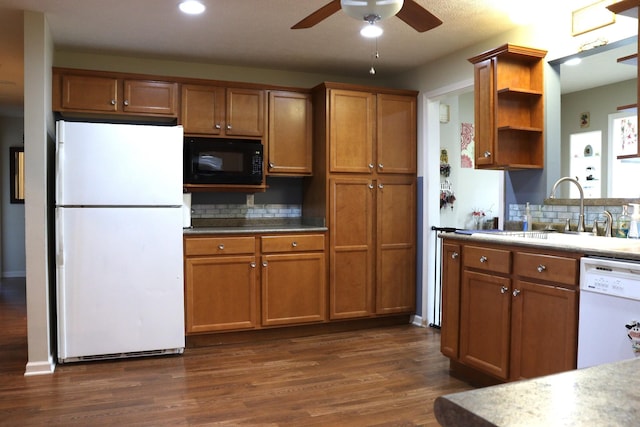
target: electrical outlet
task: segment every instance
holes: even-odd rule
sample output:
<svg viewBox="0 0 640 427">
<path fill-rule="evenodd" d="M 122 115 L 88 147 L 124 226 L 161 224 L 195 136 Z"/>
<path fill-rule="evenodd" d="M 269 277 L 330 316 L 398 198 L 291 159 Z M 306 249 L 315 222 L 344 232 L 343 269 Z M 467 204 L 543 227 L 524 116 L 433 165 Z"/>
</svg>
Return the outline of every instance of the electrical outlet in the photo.
<svg viewBox="0 0 640 427">
<path fill-rule="evenodd" d="M 254 206 L 254 194 L 247 194 L 246 197 L 246 202 L 247 206 Z"/>
</svg>

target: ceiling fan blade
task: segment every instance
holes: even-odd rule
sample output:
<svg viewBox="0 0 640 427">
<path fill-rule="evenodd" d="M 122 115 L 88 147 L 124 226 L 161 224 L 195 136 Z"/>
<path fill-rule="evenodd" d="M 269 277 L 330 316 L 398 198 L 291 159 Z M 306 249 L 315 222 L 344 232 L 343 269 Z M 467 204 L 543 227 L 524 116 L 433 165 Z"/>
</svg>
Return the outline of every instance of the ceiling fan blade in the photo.
<svg viewBox="0 0 640 427">
<path fill-rule="evenodd" d="M 340 0 L 332 0 L 332 1 L 309 15 L 290 28 L 293 29 L 303 29 L 312 27 L 335 13 L 341 9 L 341 4 Z"/>
<path fill-rule="evenodd" d="M 442 24 L 442 21 L 421 6 L 413 0 L 405 0 L 402 9 L 395 15 L 418 32 L 424 32 L 434 28 Z"/>
</svg>

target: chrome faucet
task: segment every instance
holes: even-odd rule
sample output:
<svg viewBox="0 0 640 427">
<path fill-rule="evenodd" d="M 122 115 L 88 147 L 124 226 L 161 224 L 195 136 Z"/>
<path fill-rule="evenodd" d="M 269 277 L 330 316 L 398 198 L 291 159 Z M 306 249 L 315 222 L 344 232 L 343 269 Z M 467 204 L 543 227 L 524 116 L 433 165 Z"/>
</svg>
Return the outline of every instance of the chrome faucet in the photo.
<svg viewBox="0 0 640 427">
<path fill-rule="evenodd" d="M 609 211 L 605 210 L 604 210 L 603 214 L 606 216 L 605 235 L 605 237 L 612 237 L 612 227 L 613 219 L 612 215 Z"/>
<path fill-rule="evenodd" d="M 578 222 L 577 227 L 577 232 L 585 232 L 584 206 L 584 193 L 583 189 L 581 185 L 577 180 L 570 177 L 562 177 L 555 182 L 552 188 L 549 198 L 554 199 L 557 187 L 561 182 L 565 181 L 569 181 L 575 184 L 579 190 L 580 198 L 580 209 Z"/>
</svg>

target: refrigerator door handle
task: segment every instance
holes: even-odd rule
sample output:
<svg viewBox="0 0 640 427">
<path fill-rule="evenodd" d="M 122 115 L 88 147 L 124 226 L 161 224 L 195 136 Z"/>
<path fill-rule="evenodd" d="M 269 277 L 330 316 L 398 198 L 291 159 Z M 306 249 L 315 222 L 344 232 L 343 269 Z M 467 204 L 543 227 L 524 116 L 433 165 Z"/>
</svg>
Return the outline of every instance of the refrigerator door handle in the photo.
<svg viewBox="0 0 640 427">
<path fill-rule="evenodd" d="M 64 244 L 63 240 L 64 232 L 64 209 L 60 208 L 55 210 L 56 219 L 55 217 L 56 227 L 56 231 L 55 235 L 56 239 L 56 263 L 61 269 L 64 265 Z"/>
<path fill-rule="evenodd" d="M 62 196 L 63 194 L 63 186 L 64 182 L 63 178 L 64 164 L 64 153 L 65 125 L 64 121 L 59 121 L 55 124 L 57 125 L 56 142 L 56 156 L 55 161 L 56 163 L 55 176 L 56 187 L 55 202 L 57 206 L 63 204 Z"/>
</svg>

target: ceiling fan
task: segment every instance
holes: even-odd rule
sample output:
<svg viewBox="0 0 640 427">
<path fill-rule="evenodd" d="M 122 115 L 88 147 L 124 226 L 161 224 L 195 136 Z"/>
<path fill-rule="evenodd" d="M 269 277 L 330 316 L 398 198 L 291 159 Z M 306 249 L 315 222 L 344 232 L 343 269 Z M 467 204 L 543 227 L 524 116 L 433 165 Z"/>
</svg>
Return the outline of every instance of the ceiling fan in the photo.
<svg viewBox="0 0 640 427">
<path fill-rule="evenodd" d="M 312 27 L 342 9 L 350 16 L 371 23 L 396 15 L 407 24 L 419 32 L 424 32 L 434 28 L 442 24 L 442 21 L 421 6 L 414 0 L 333 0 L 309 15 L 290 28 L 295 29 L 303 29 Z"/>
</svg>

